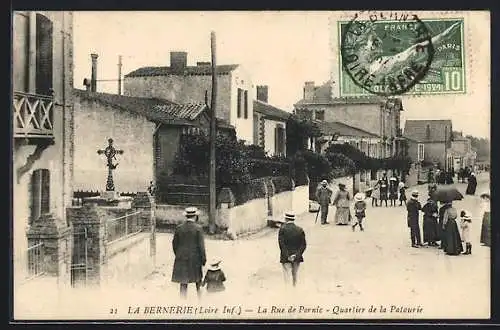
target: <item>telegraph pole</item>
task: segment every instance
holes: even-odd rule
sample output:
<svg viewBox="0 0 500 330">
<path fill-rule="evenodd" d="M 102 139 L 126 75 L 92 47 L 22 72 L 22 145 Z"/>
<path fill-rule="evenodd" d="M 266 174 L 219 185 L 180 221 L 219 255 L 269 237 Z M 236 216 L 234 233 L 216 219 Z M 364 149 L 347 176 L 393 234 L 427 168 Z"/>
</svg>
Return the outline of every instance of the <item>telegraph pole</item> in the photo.
<svg viewBox="0 0 500 330">
<path fill-rule="evenodd" d="M 445 138 L 444 142 L 445 148 L 445 160 L 444 169 L 446 173 L 448 172 L 447 155 L 447 142 L 448 130 L 448 126 L 445 126 Z"/>
<path fill-rule="evenodd" d="M 211 56 L 212 78 L 212 84 L 210 114 L 210 157 L 209 180 L 209 198 L 210 202 L 209 207 L 209 231 L 211 234 L 215 233 L 216 203 L 216 139 L 217 135 L 216 128 L 216 108 L 217 86 L 216 48 L 216 39 L 215 32 L 211 31 Z"/>
<path fill-rule="evenodd" d="M 121 71 L 122 69 L 122 57 L 123 56 L 119 55 L 118 60 L 118 95 L 121 95 L 122 75 Z"/>
</svg>

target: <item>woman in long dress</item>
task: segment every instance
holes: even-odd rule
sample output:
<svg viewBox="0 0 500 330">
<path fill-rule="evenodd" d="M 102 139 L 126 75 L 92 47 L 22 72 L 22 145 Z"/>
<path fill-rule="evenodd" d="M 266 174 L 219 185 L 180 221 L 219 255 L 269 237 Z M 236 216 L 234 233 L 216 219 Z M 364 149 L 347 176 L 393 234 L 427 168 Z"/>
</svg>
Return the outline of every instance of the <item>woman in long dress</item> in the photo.
<svg viewBox="0 0 500 330">
<path fill-rule="evenodd" d="M 378 207 L 378 201 L 380 198 L 380 188 L 379 188 L 375 186 L 372 191 L 371 195 L 372 199 L 372 206 Z"/>
<path fill-rule="evenodd" d="M 452 207 L 452 202 L 442 202 L 441 201 L 442 205 L 439 209 L 438 214 L 438 221 L 437 232 L 438 238 L 441 242 L 440 249 L 444 249 L 446 243 L 444 239 L 444 216 L 447 209 Z"/>
<path fill-rule="evenodd" d="M 333 203 L 336 207 L 335 220 L 335 224 L 340 225 L 346 225 L 350 223 L 350 202 L 351 198 L 349 193 L 346 189 L 346 186 L 340 182 L 339 186 L 339 190 L 336 194 Z"/>
<path fill-rule="evenodd" d="M 483 213 L 481 230 L 480 243 L 484 245 L 485 246 L 491 247 L 491 233 L 490 210 L 490 194 L 488 193 L 482 193 L 481 196 L 482 201 L 484 204 L 484 209 Z"/>
<path fill-rule="evenodd" d="M 423 213 L 423 241 L 429 245 L 427 246 L 439 246 L 435 241 L 439 240 L 437 229 L 438 229 L 438 220 L 437 222 L 438 214 L 438 206 L 436 201 L 432 198 L 432 194 L 433 193 L 429 192 L 429 197 L 427 201 L 422 208 Z"/>
<path fill-rule="evenodd" d="M 444 225 L 444 233 L 443 237 L 444 243 L 444 252 L 448 255 L 460 255 L 463 251 L 462 242 L 458 226 L 456 220 L 458 216 L 457 210 L 452 206 L 446 210 L 444 214 L 443 227 Z"/>
<path fill-rule="evenodd" d="M 477 185 L 477 180 L 475 174 L 476 173 L 471 173 L 468 179 L 468 183 L 466 191 L 467 196 L 468 195 L 474 195 L 476 191 Z"/>
</svg>

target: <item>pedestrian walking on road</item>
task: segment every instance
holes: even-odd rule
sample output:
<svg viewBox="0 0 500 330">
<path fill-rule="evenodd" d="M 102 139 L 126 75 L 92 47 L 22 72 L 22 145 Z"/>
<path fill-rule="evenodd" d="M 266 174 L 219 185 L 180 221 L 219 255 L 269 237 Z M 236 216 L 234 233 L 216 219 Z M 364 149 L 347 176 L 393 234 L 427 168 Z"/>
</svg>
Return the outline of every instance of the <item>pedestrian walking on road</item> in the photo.
<svg viewBox="0 0 500 330">
<path fill-rule="evenodd" d="M 172 243 L 175 258 L 172 276 L 172 281 L 180 284 L 180 294 L 182 298 L 186 298 L 188 285 L 190 283 L 195 283 L 198 296 L 199 298 L 202 291 L 200 291 L 202 280 L 202 268 L 206 262 L 206 255 L 205 250 L 203 228 L 194 221 L 199 213 L 197 207 L 190 207 L 185 209 L 184 214 L 186 218 L 185 222 L 177 227 L 175 231 Z"/>
<path fill-rule="evenodd" d="M 415 248 L 422 246 L 421 239 L 419 223 L 419 212 L 421 209 L 421 205 L 418 199 L 419 194 L 416 190 L 412 192 L 411 197 L 407 204 L 407 224 L 410 229 L 411 242 L 411 246 Z"/>
<path fill-rule="evenodd" d="M 380 188 L 376 186 L 375 186 L 372 191 L 371 195 L 372 199 L 372 208 L 373 206 L 377 207 L 378 205 L 378 201 L 380 198 Z"/>
<path fill-rule="evenodd" d="M 320 208 L 319 212 L 321 212 L 321 224 L 328 224 L 327 218 L 329 209 L 329 205 L 331 204 L 332 191 L 328 186 L 328 182 L 325 180 L 323 180 L 318 188 L 316 192 L 316 197 L 318 202 L 320 206 Z"/>
<path fill-rule="evenodd" d="M 435 242 L 439 240 L 438 233 L 438 206 L 436 201 L 432 197 L 432 192 L 429 192 L 429 196 L 428 199 L 422 208 L 423 216 L 423 241 L 429 245 L 427 246 L 437 246 L 439 245 Z"/>
<path fill-rule="evenodd" d="M 220 292 L 225 290 L 224 282 L 227 280 L 224 273 L 220 267 L 221 259 L 215 257 L 210 263 L 205 275 L 204 279 L 202 283 L 202 287 L 206 285 L 206 289 L 208 293 Z"/>
<path fill-rule="evenodd" d="M 400 204 L 399 206 L 402 206 L 403 202 L 406 206 L 407 197 L 406 196 L 406 187 L 404 183 L 405 182 L 400 181 L 398 185 L 399 194 L 399 198 Z"/>
<path fill-rule="evenodd" d="M 477 186 L 477 180 L 474 172 L 472 172 L 469 177 L 468 179 L 468 183 L 466 191 L 467 196 L 468 195 L 475 195 L 476 190 Z"/>
<path fill-rule="evenodd" d="M 452 206 L 445 210 L 443 221 L 443 227 L 444 231 L 443 240 L 443 248 L 444 252 L 448 255 L 460 255 L 463 251 L 462 241 L 459 230 L 456 220 L 458 216 L 457 210 Z"/>
<path fill-rule="evenodd" d="M 471 254 L 472 245 L 470 239 L 470 228 L 472 219 L 471 215 L 468 211 L 464 210 L 462 210 L 460 216 L 460 220 L 461 236 L 462 242 L 464 242 L 466 247 L 465 250 L 464 254 L 469 255 L 467 254 Z"/>
<path fill-rule="evenodd" d="M 354 223 L 352 226 L 352 231 L 355 231 L 355 226 L 359 225 L 361 231 L 364 231 L 363 224 L 362 226 L 363 221 L 366 216 L 366 208 L 367 206 L 365 200 L 365 195 L 362 193 L 358 192 L 354 197 Z"/>
<path fill-rule="evenodd" d="M 480 243 L 486 246 L 490 247 L 491 245 L 491 233 L 490 210 L 490 194 L 488 193 L 484 193 L 480 195 L 483 206 L 483 210 L 481 232 L 480 239 Z"/>
<path fill-rule="evenodd" d="M 349 193 L 346 189 L 345 184 L 339 182 L 339 189 L 337 192 L 333 201 L 333 203 L 336 207 L 335 220 L 335 224 L 340 225 L 345 225 L 349 224 L 351 219 L 350 208 L 350 203 L 351 197 Z"/>
<path fill-rule="evenodd" d="M 303 254 L 306 248 L 306 237 L 303 229 L 295 224 L 295 214 L 290 211 L 285 213 L 285 223 L 280 227 L 278 235 L 278 242 L 280 250 L 280 262 L 282 265 L 285 282 L 286 284 L 290 283 L 290 276 L 292 279 L 292 283 L 295 288 L 298 280 L 298 272 L 300 264 L 304 261 Z"/>
</svg>

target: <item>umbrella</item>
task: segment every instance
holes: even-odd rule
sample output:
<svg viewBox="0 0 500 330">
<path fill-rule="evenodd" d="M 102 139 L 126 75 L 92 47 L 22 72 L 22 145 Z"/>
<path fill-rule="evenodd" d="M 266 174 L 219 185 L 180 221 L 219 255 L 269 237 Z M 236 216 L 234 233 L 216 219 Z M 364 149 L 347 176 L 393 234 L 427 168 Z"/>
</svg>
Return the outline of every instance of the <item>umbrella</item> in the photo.
<svg viewBox="0 0 500 330">
<path fill-rule="evenodd" d="M 454 187 L 442 187 L 444 188 L 440 188 L 433 192 L 433 196 L 435 200 L 442 202 L 450 202 L 456 200 L 461 200 L 463 199 L 463 195 Z"/>
</svg>

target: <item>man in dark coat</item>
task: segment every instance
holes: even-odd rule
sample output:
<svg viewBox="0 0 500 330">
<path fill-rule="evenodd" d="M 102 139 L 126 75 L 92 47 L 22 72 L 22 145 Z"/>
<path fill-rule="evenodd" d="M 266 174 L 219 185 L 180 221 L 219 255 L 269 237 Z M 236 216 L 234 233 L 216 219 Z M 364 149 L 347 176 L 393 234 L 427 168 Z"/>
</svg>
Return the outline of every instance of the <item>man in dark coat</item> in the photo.
<svg viewBox="0 0 500 330">
<path fill-rule="evenodd" d="M 472 172 L 469 177 L 468 179 L 468 183 L 466 191 L 467 196 L 468 195 L 475 195 L 476 190 L 477 186 L 477 180 L 475 175 L 476 174 Z"/>
<path fill-rule="evenodd" d="M 386 208 L 388 206 L 387 202 L 388 196 L 388 190 L 389 184 L 386 172 L 384 172 L 383 175 L 384 176 L 380 179 L 379 180 L 375 186 L 376 188 L 377 186 L 380 190 L 380 197 L 381 205 L 384 200 Z"/>
<path fill-rule="evenodd" d="M 438 237 L 441 242 L 440 247 L 443 250 L 446 244 L 445 240 L 443 239 L 444 235 L 444 216 L 447 209 L 452 207 L 452 202 L 442 202 L 441 201 L 442 205 L 439 209 L 438 216 L 438 224 L 437 231 Z"/>
<path fill-rule="evenodd" d="M 412 244 L 411 246 L 415 248 L 422 246 L 421 239 L 419 223 L 419 212 L 421 209 L 421 205 L 418 199 L 419 194 L 416 190 L 412 192 L 411 197 L 407 205 L 407 224 L 410 229 L 411 240 Z"/>
<path fill-rule="evenodd" d="M 439 246 L 435 241 L 439 240 L 437 231 L 438 223 L 437 219 L 438 217 L 438 207 L 437 202 L 433 199 L 433 195 L 432 191 L 429 191 L 429 198 L 425 204 L 422 208 L 422 212 L 424 213 L 423 218 L 423 241 L 427 243 L 430 246 Z"/>
<path fill-rule="evenodd" d="M 320 205 L 321 219 L 321 224 L 328 224 L 327 217 L 329 209 L 329 205 L 331 204 L 332 191 L 328 186 L 327 187 L 328 183 L 326 180 L 323 180 L 318 188 L 316 192 L 316 196 L 317 200 Z"/>
<path fill-rule="evenodd" d="M 204 242 L 204 236 L 202 227 L 195 222 L 198 212 L 197 208 L 190 207 L 185 210 L 186 221 L 176 228 L 172 243 L 175 258 L 172 276 L 172 281 L 180 284 L 180 291 L 181 297 L 185 298 L 187 294 L 187 289 L 188 283 L 195 283 L 198 296 L 200 296 L 200 291 L 202 279 L 202 268 L 206 262 L 206 256 Z"/>
<path fill-rule="evenodd" d="M 286 284 L 289 283 L 290 274 L 291 274 L 293 286 L 296 286 L 299 267 L 300 263 L 304 261 L 303 254 L 306 248 L 306 241 L 305 234 L 302 228 L 298 226 L 294 223 L 295 215 L 293 212 L 285 212 L 285 218 L 286 222 L 281 226 L 278 235 L 278 241 L 280 249 L 280 262 L 282 265 Z"/>
</svg>

